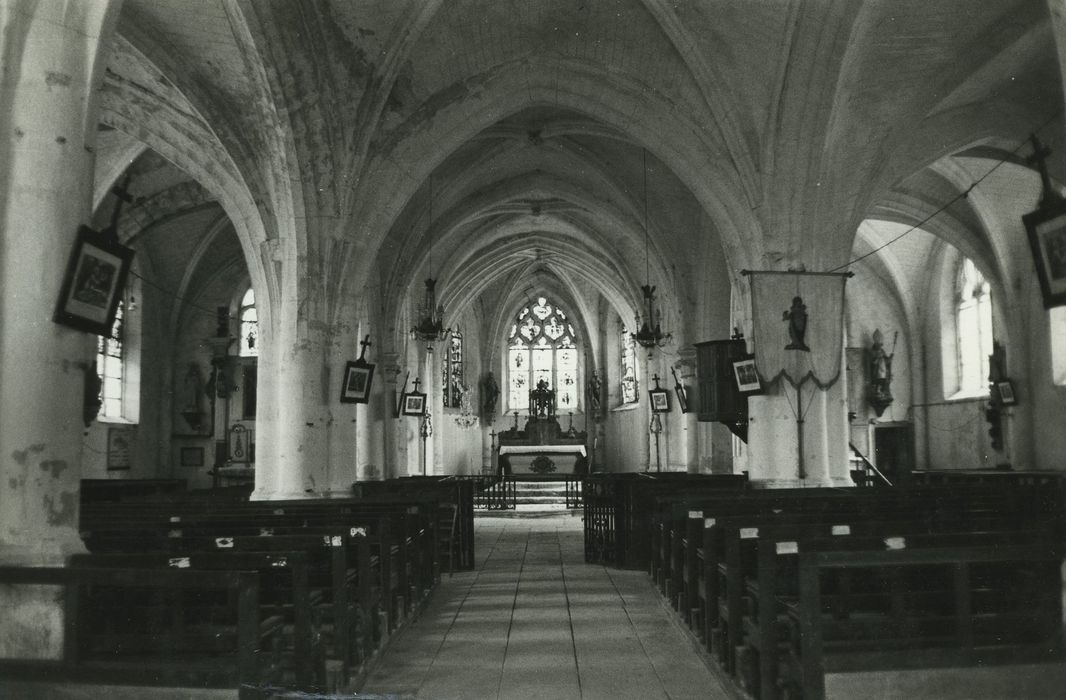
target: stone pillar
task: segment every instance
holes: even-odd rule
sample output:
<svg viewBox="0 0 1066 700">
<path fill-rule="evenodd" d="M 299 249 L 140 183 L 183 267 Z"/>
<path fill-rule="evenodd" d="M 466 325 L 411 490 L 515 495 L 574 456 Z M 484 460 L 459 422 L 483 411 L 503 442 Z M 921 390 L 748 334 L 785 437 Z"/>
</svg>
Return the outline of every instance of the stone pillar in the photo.
<svg viewBox="0 0 1066 700">
<path fill-rule="evenodd" d="M 109 3 L 11 2 L 0 7 L 0 165 L 0 356 L 0 565 L 62 565 L 69 554 L 84 550 L 78 532 L 85 378 L 95 347 L 95 337 L 51 321 L 78 227 L 90 218 L 96 121 L 91 89 L 98 77 L 98 47 L 112 30 L 117 8 Z M 0 593 L 0 657 L 59 658 L 63 644 L 63 625 L 55 590 L 18 587 Z"/>
<path fill-rule="evenodd" d="M 848 469 L 848 437 L 845 383 L 843 376 L 837 383 L 823 391 L 809 381 L 797 390 L 782 380 L 766 395 L 749 397 L 749 478 L 763 486 L 776 487 L 828 486 L 842 487 L 853 486 Z"/>
<path fill-rule="evenodd" d="M 271 500 L 347 496 L 356 477 L 356 468 L 359 445 L 360 419 L 365 424 L 365 406 L 341 402 L 340 397 L 346 362 L 359 356 L 358 324 L 326 320 L 327 305 L 309 285 L 297 283 L 297 270 L 302 269 L 295 256 L 295 244 L 290 242 L 282 247 L 283 291 L 279 298 L 271 300 L 270 326 L 261 328 L 260 376 L 264 378 L 258 392 L 256 479 L 253 500 Z"/>
<path fill-rule="evenodd" d="M 849 473 L 846 374 L 844 368 L 843 287 L 845 279 L 840 276 L 785 272 L 760 272 L 752 282 L 751 311 L 755 358 L 766 394 L 749 397 L 748 460 L 749 479 L 767 487 L 854 486 Z"/>
<path fill-rule="evenodd" d="M 78 227 L 90 217 L 96 123 L 91 99 L 101 35 L 110 31 L 114 8 L 108 3 L 58 3 L 8 2 L 0 10 L 4 61 L 0 75 L 0 103 L 5 105 L 0 121 L 0 280 L 0 350 L 4 359 L 0 367 L 0 559 L 5 563 L 57 564 L 69 553 L 82 548 L 77 531 L 85 374 L 95 348 L 95 337 L 51 321 Z"/>
<path fill-rule="evenodd" d="M 404 373 L 400 366 L 399 353 L 389 352 L 382 355 L 379 367 L 383 390 L 381 395 L 378 399 L 384 423 L 383 434 L 383 458 L 381 468 L 382 479 L 396 478 L 402 474 L 406 458 L 406 447 L 403 441 L 403 418 L 396 415 L 402 389 L 401 377 Z"/>
</svg>

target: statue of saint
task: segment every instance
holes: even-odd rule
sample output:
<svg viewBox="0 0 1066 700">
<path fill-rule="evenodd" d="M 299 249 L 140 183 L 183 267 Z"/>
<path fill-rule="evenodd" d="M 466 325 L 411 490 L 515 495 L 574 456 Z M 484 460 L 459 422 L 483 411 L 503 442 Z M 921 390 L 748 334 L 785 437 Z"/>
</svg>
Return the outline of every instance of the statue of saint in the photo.
<svg viewBox="0 0 1066 700">
<path fill-rule="evenodd" d="M 871 375 L 872 383 L 878 391 L 887 391 L 889 383 L 891 379 L 891 367 L 892 359 L 894 354 L 887 354 L 884 349 L 883 344 L 883 335 L 878 328 L 873 335 L 873 344 L 871 348 Z"/>
<path fill-rule="evenodd" d="M 491 420 L 495 413 L 497 401 L 500 393 L 499 387 L 495 379 L 492 371 L 489 371 L 483 381 L 483 412 L 485 416 Z"/>
<path fill-rule="evenodd" d="M 589 412 L 595 415 L 599 414 L 601 405 L 602 383 L 596 370 L 593 370 L 587 385 Z"/>
<path fill-rule="evenodd" d="M 788 321 L 788 330 L 790 339 L 790 343 L 784 347 L 787 350 L 800 350 L 809 352 L 810 348 L 805 344 L 805 335 L 807 323 L 807 313 L 805 304 L 800 296 L 794 296 L 791 308 L 783 313 L 783 320 Z"/>
</svg>

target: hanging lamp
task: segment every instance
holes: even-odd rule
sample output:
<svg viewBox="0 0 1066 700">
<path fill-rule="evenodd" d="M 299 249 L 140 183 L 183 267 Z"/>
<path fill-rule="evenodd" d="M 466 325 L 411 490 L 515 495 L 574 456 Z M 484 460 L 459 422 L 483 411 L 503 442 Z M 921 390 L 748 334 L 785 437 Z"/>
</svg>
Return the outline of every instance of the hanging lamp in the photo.
<svg viewBox="0 0 1066 700">
<path fill-rule="evenodd" d="M 672 334 L 662 332 L 661 321 L 657 316 L 654 305 L 654 294 L 656 287 L 650 285 L 649 241 L 646 150 L 642 152 L 643 170 L 644 225 L 645 262 L 646 272 L 646 282 L 641 288 L 643 293 L 645 312 L 643 321 L 638 332 L 631 334 L 632 339 L 643 347 L 650 350 L 657 347 L 661 348 L 671 340 Z"/>
<path fill-rule="evenodd" d="M 425 280 L 425 289 L 423 303 L 420 310 L 418 323 L 412 327 L 410 332 L 412 338 L 428 343 L 444 340 L 451 330 L 444 327 L 443 320 L 444 312 L 443 305 L 437 303 L 435 290 L 436 280 L 432 276 Z M 430 229 L 429 252 L 429 267 L 431 276 L 433 271 L 433 228 L 434 224 L 433 215 L 433 181 L 430 175 L 429 186 L 429 224 Z M 427 346 L 432 349 L 431 345 Z"/>
</svg>

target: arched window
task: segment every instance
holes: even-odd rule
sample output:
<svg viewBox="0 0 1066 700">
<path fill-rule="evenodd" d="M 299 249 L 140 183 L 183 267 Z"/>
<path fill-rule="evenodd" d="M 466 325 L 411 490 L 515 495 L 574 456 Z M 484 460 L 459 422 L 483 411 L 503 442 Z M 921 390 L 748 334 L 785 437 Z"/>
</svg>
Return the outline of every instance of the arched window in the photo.
<svg viewBox="0 0 1066 700">
<path fill-rule="evenodd" d="M 443 407 L 460 408 L 462 399 L 464 380 L 464 358 L 463 335 L 459 329 L 455 329 L 450 333 L 442 363 Z"/>
<path fill-rule="evenodd" d="M 124 379 L 125 360 L 124 351 L 124 331 L 125 299 L 119 301 L 109 337 L 97 336 L 97 346 L 96 367 L 101 379 L 100 395 L 101 407 L 100 415 L 105 418 L 119 418 L 123 417 Z"/>
<path fill-rule="evenodd" d="M 620 335 L 620 374 L 622 403 L 638 403 L 636 355 L 635 343 L 631 335 L 623 325 Z"/>
<path fill-rule="evenodd" d="M 509 333 L 508 378 L 508 403 L 510 410 L 527 410 L 529 401 L 529 391 L 543 379 L 556 393 L 557 410 L 562 412 L 579 410 L 578 373 L 578 356 L 575 331 L 566 314 L 545 297 L 538 297 L 536 302 L 522 309 L 517 316 Z"/>
<path fill-rule="evenodd" d="M 1055 307 L 1048 310 L 1048 317 L 1051 348 L 1052 378 L 1054 383 L 1059 386 L 1066 385 L 1066 307 Z"/>
<path fill-rule="evenodd" d="M 989 358 L 993 348 L 992 307 L 990 285 L 971 260 L 965 258 L 960 266 L 956 284 L 956 352 L 960 394 L 979 395 L 988 392 Z"/>
<path fill-rule="evenodd" d="M 238 315 L 240 322 L 239 357 L 258 357 L 258 324 L 254 290 L 250 287 L 241 299 Z"/>
</svg>

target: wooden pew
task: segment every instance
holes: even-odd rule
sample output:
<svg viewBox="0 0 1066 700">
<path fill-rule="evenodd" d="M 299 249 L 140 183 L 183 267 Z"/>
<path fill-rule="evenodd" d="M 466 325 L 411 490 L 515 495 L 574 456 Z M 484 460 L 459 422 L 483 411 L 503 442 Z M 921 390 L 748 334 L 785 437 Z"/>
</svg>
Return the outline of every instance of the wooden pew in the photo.
<svg viewBox="0 0 1066 700">
<path fill-rule="evenodd" d="M 788 608 L 793 631 L 789 635 L 786 685 L 800 688 L 804 700 L 824 699 L 826 671 L 839 671 L 1023 662 L 1060 657 L 1061 589 L 1059 569 L 1062 553 L 1049 541 L 1029 545 L 891 549 L 876 551 L 803 551 L 799 551 L 799 599 Z M 921 568 L 940 568 L 942 579 L 948 582 L 943 599 L 954 602 L 950 611 L 923 624 L 905 619 L 913 628 L 903 630 L 892 620 L 873 625 L 857 618 L 828 619 L 822 611 L 832 594 L 823 589 L 823 572 L 861 568 L 892 571 Z M 988 570 L 1033 576 L 1031 592 L 1009 599 L 1010 608 L 993 612 L 975 610 L 975 599 L 990 592 L 979 587 L 988 583 Z M 1011 595 L 1008 589 L 991 587 L 992 595 Z"/>
<path fill-rule="evenodd" d="M 752 583 L 754 554 L 746 542 L 749 536 L 756 542 L 814 537 L 841 542 L 832 536 L 835 524 L 852 523 L 846 534 L 855 536 L 852 546 L 860 547 L 858 535 L 882 535 L 875 543 L 884 548 L 884 533 L 891 531 L 909 536 L 915 548 L 923 536 L 940 545 L 959 546 L 1014 536 L 1007 544 L 1024 543 L 1035 538 L 1053 538 L 1061 512 L 1059 493 L 1045 489 L 963 489 L 925 489 L 881 491 L 874 494 L 842 495 L 838 490 L 831 493 L 744 492 L 732 498 L 715 497 L 693 500 L 659 499 L 664 526 L 661 553 L 665 593 L 670 594 L 675 605 L 730 671 L 735 671 L 742 641 L 745 655 L 758 650 L 760 634 L 751 627 L 759 619 L 757 599 L 763 587 Z M 748 680 L 746 686 L 758 688 L 758 680 Z M 772 625 L 779 615 L 762 620 Z M 714 512 L 718 517 L 703 517 Z"/>
<path fill-rule="evenodd" d="M 317 639 L 322 631 L 320 623 L 313 622 L 314 615 L 313 603 L 322 603 L 321 596 L 313 593 L 309 577 L 310 559 L 306 551 L 266 552 L 252 552 L 211 551 L 207 552 L 183 552 L 179 557 L 172 554 L 97 554 L 73 555 L 68 565 L 76 568 L 167 569 L 202 571 L 256 571 L 260 578 L 260 617 L 264 619 L 276 616 L 281 618 L 286 642 L 284 667 L 292 674 L 292 687 L 304 690 L 326 690 L 324 649 Z M 78 622 L 77 629 L 96 624 L 95 620 L 83 619 Z M 94 612 L 108 614 L 104 609 Z"/>
<path fill-rule="evenodd" d="M 391 575 L 388 558 L 371 560 L 371 537 L 338 532 L 332 534 L 262 535 L 204 535 L 177 537 L 157 536 L 149 537 L 117 536 L 91 541 L 98 551 L 91 556 L 113 556 L 120 552 L 146 552 L 176 558 L 207 552 L 232 554 L 301 552 L 308 560 L 309 587 L 318 593 L 319 604 L 328 606 L 328 618 L 331 623 L 332 656 L 345 664 L 346 672 L 364 661 L 384 638 L 386 632 L 396 629 L 395 608 L 388 603 L 397 593 L 397 579 Z M 378 625 L 379 610 L 386 618 L 384 625 Z"/>
<path fill-rule="evenodd" d="M 700 543 L 699 518 L 706 512 L 722 517 L 756 516 L 746 526 L 757 528 L 761 522 L 770 523 L 783 517 L 807 518 L 815 522 L 847 523 L 879 518 L 907 522 L 920 521 L 930 528 L 952 521 L 964 512 L 971 522 L 982 513 L 993 519 L 1007 513 L 1026 512 L 1049 522 L 1060 518 L 1057 495 L 1040 489 L 1024 488 L 1005 495 L 1000 489 L 974 488 L 959 491 L 939 488 L 897 489 L 872 493 L 867 491 L 823 489 L 748 491 L 737 497 L 689 497 L 679 502 L 670 498 L 658 498 L 658 539 L 652 562 L 652 571 L 663 592 L 687 619 L 697 612 L 715 622 L 714 610 L 705 611 L 698 589 L 703 576 L 698 559 L 706 559 L 714 567 L 726 551 L 716 539 Z M 702 636 L 709 639 L 709 630 L 703 629 Z"/>
<path fill-rule="evenodd" d="M 278 620 L 261 618 L 259 573 L 248 571 L 205 571 L 53 567 L 0 567 L 0 584 L 16 586 L 61 586 L 65 623 L 63 657 L 57 660 L 0 659 L 0 677 L 18 680 L 50 679 L 85 684 L 225 688 L 236 690 L 241 700 L 262 698 L 261 689 L 275 685 L 279 671 L 270 652 L 282 630 Z M 83 612 L 98 610 L 95 597 L 124 590 L 127 603 L 157 596 L 185 595 L 190 600 L 206 599 L 203 606 L 171 606 L 163 612 L 158 606 L 126 604 L 120 611 L 109 610 L 111 626 L 84 624 Z M 200 614 L 208 610 L 212 616 L 208 624 Z"/>
<path fill-rule="evenodd" d="M 667 473 L 592 474 L 586 477 L 582 485 L 583 499 L 585 558 L 588 563 L 603 563 L 623 568 L 649 570 L 652 547 L 652 517 L 656 495 L 681 494 L 697 489 L 711 489 L 738 492 L 746 488 L 748 479 L 744 475 Z"/>
<path fill-rule="evenodd" d="M 398 609 L 390 612 L 390 624 L 410 611 L 417 600 L 421 600 L 434 584 L 436 571 L 433 523 L 426 514 L 430 512 L 425 504 L 402 499 L 373 499 L 375 500 L 284 501 L 232 504 L 226 508 L 206 507 L 202 504 L 172 504 L 167 507 L 153 506 L 130 506 L 101 513 L 84 513 L 82 520 L 82 534 L 90 549 L 110 546 L 106 542 L 116 543 L 126 551 L 137 551 L 120 536 L 122 532 L 149 533 L 177 538 L 185 536 L 248 536 L 258 534 L 325 534 L 358 530 L 375 534 L 387 530 L 386 538 L 372 541 L 389 572 L 400 580 L 395 592 L 403 595 Z"/>
</svg>

